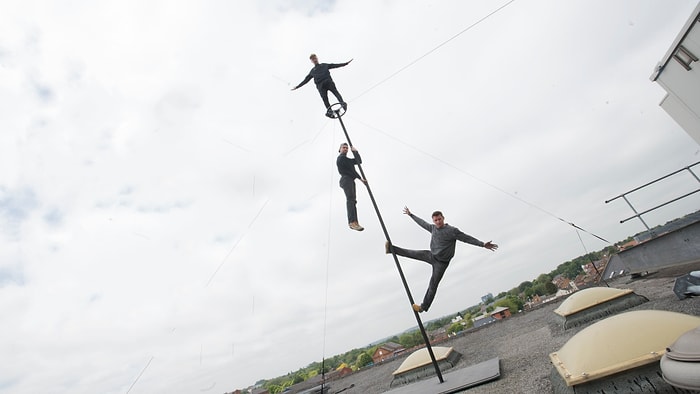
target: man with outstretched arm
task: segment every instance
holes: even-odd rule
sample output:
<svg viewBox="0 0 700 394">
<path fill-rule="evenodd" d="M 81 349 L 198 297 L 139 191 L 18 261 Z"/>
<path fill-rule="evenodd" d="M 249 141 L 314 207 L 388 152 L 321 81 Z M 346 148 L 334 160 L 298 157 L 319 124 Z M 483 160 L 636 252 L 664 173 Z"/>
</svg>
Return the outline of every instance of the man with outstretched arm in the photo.
<svg viewBox="0 0 700 394">
<path fill-rule="evenodd" d="M 438 211 L 433 212 L 432 216 L 433 224 L 429 224 L 420 218 L 412 214 L 408 207 L 404 207 L 403 213 L 410 216 L 417 224 L 431 233 L 430 250 L 409 250 L 392 245 L 387 241 L 385 245 L 385 252 L 427 262 L 432 265 L 432 274 L 427 291 L 421 304 L 413 304 L 414 311 L 419 312 L 428 311 L 436 294 L 438 285 L 455 253 L 457 240 L 494 251 L 499 247 L 490 241 L 484 242 L 462 232 L 458 228 L 445 224 L 442 212 Z"/>
<path fill-rule="evenodd" d="M 333 112 L 330 107 L 328 96 L 328 91 L 332 92 L 345 111 L 347 109 L 347 105 L 338 91 L 332 78 L 329 70 L 334 68 L 343 67 L 349 64 L 353 60 L 343 63 L 335 64 L 319 63 L 316 54 L 311 54 L 310 59 L 314 66 L 301 83 L 291 89 L 293 91 L 303 86 L 313 78 L 317 88 L 320 94 L 326 109 L 327 109 L 326 116 L 333 118 Z"/>
<path fill-rule="evenodd" d="M 356 204 L 356 190 L 355 179 L 360 179 L 363 183 L 367 183 L 356 171 L 355 166 L 362 163 L 360 155 L 355 147 L 350 147 L 353 153 L 353 158 L 348 158 L 347 155 L 349 147 L 347 143 L 342 143 L 339 148 L 339 154 L 336 161 L 338 171 L 341 176 L 339 183 L 340 187 L 344 190 L 346 197 L 347 216 L 350 229 L 361 231 L 365 229 L 358 223 Z"/>
</svg>

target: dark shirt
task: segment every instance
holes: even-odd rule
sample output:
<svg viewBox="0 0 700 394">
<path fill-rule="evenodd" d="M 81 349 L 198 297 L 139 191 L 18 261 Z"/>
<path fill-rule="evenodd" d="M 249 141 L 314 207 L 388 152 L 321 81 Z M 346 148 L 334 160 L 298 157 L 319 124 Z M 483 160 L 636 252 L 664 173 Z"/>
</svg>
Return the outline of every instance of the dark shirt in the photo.
<svg viewBox="0 0 700 394">
<path fill-rule="evenodd" d="M 430 247 L 431 252 L 436 259 L 442 262 L 448 263 L 454 257 L 457 240 L 477 246 L 483 247 L 485 243 L 473 237 L 464 233 L 457 228 L 446 224 L 441 228 L 429 223 L 410 213 L 410 217 L 419 225 L 428 231 L 432 233 Z"/>
<path fill-rule="evenodd" d="M 349 177 L 352 179 L 357 179 L 362 178 L 357 172 L 354 166 L 362 163 L 360 155 L 358 151 L 353 151 L 354 158 L 348 158 L 347 155 L 340 154 L 337 158 L 336 162 L 339 174 L 343 177 Z"/>
<path fill-rule="evenodd" d="M 332 80 L 329 70 L 335 68 L 342 67 L 348 64 L 350 62 L 335 64 L 320 63 L 314 66 L 309 73 L 300 84 L 295 87 L 294 90 L 304 85 L 308 82 L 313 78 L 314 82 L 317 86 L 323 83 L 328 80 Z"/>
</svg>

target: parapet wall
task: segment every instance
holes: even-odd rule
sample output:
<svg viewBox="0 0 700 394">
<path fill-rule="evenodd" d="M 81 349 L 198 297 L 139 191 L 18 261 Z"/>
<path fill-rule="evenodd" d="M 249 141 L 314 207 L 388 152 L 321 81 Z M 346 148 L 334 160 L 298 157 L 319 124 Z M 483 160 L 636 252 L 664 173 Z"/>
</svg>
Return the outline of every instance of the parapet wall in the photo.
<svg viewBox="0 0 700 394">
<path fill-rule="evenodd" d="M 700 220 L 659 236 L 620 252 L 617 255 L 628 273 L 632 275 L 637 275 L 658 270 L 664 268 L 700 261 Z"/>
</svg>

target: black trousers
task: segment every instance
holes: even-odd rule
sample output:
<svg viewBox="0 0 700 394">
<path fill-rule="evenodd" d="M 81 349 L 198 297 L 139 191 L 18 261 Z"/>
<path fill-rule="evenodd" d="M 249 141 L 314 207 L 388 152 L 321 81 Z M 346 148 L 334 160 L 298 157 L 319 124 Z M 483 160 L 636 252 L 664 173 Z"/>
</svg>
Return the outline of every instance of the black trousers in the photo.
<svg viewBox="0 0 700 394">
<path fill-rule="evenodd" d="M 396 246 L 392 246 L 394 253 L 401 256 L 426 262 L 432 266 L 432 275 L 430 279 L 428 288 L 425 294 L 421 307 L 422 311 L 428 311 L 435 297 L 437 290 L 439 284 L 450 262 L 437 261 L 429 250 L 414 250 L 404 249 Z"/>
<path fill-rule="evenodd" d="M 334 83 L 331 79 L 329 79 L 317 85 L 316 85 L 318 90 L 320 94 L 326 109 L 329 109 L 330 105 L 328 97 L 328 91 L 330 91 L 337 99 L 340 103 L 344 102 Z"/>
<path fill-rule="evenodd" d="M 357 222 L 356 197 L 356 187 L 354 178 L 346 176 L 341 176 L 339 183 L 345 194 L 346 198 L 346 205 L 347 211 L 348 223 Z"/>
</svg>

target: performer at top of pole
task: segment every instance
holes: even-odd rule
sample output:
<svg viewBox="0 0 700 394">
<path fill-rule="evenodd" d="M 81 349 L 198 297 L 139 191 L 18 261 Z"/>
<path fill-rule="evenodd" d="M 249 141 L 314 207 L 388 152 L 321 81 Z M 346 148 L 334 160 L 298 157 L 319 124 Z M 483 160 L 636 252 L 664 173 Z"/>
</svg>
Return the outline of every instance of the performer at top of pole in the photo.
<svg viewBox="0 0 700 394">
<path fill-rule="evenodd" d="M 316 54 L 311 54 L 310 59 L 314 66 L 301 83 L 291 89 L 293 91 L 303 86 L 313 78 L 317 88 L 320 94 L 326 109 L 327 109 L 326 116 L 330 117 L 334 117 L 330 105 L 328 98 L 328 91 L 332 92 L 343 108 L 343 110 L 347 110 L 347 104 L 344 102 L 333 81 L 330 74 L 330 69 L 342 67 L 348 65 L 353 59 L 347 62 L 338 64 L 328 63 L 319 63 Z"/>
<path fill-rule="evenodd" d="M 353 153 L 354 158 L 348 158 L 347 155 L 349 147 L 347 143 L 342 143 L 339 148 L 339 155 L 336 161 L 338 171 L 341 176 L 339 183 L 340 187 L 343 189 L 346 196 L 346 203 L 349 228 L 358 231 L 363 231 L 364 229 L 358 222 L 356 204 L 356 190 L 355 179 L 359 179 L 365 184 L 368 182 L 358 174 L 354 166 L 362 163 L 361 157 L 358 151 L 354 146 L 350 148 Z"/>
<path fill-rule="evenodd" d="M 412 214 L 408 207 L 404 207 L 403 213 L 408 215 L 419 225 L 431 233 L 430 250 L 409 250 L 392 245 L 387 241 L 385 245 L 385 252 L 427 262 L 432 265 L 432 274 L 427 291 L 421 304 L 413 304 L 414 311 L 419 312 L 428 311 L 436 294 L 438 285 L 455 253 L 457 240 L 494 251 L 499 247 L 490 241 L 484 242 L 462 232 L 457 228 L 451 226 L 444 222 L 444 217 L 441 211 L 434 211 L 432 215 L 433 224 L 429 224 L 420 218 Z"/>
</svg>

